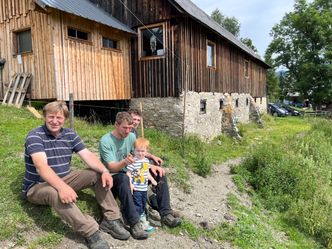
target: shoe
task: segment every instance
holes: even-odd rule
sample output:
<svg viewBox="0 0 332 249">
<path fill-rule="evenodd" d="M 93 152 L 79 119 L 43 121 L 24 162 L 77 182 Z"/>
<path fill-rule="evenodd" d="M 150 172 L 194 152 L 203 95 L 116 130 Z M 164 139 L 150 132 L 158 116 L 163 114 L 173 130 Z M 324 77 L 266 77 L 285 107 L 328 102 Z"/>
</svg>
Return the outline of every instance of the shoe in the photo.
<svg viewBox="0 0 332 249">
<path fill-rule="evenodd" d="M 86 241 L 89 248 L 92 249 L 110 249 L 110 248 L 107 242 L 103 239 L 102 238 L 99 230 L 97 230 L 94 234 L 90 236 L 85 238 Z"/>
<path fill-rule="evenodd" d="M 139 240 L 143 240 L 148 238 L 148 233 L 144 231 L 142 225 L 140 221 L 139 221 L 133 225 L 130 226 L 130 232 L 133 238 Z"/>
<path fill-rule="evenodd" d="M 179 226 L 181 223 L 181 219 L 174 217 L 171 213 L 161 217 L 161 222 L 162 224 L 172 228 L 175 227 Z"/>
<path fill-rule="evenodd" d="M 156 221 L 161 221 L 161 219 L 160 215 L 158 211 L 153 209 L 154 208 L 149 207 L 148 210 L 147 215 L 148 213 L 148 218 L 152 219 Z"/>
<path fill-rule="evenodd" d="M 140 221 L 142 225 L 143 230 L 149 233 L 150 232 L 154 232 L 156 230 L 153 226 L 152 227 L 149 223 L 146 218 L 145 214 L 142 214 L 140 217 Z"/>
<path fill-rule="evenodd" d="M 103 231 L 110 234 L 113 238 L 121 240 L 126 240 L 130 237 L 130 233 L 125 229 L 123 224 L 120 219 L 113 220 L 109 220 L 105 218 L 104 218 L 99 227 Z"/>
</svg>

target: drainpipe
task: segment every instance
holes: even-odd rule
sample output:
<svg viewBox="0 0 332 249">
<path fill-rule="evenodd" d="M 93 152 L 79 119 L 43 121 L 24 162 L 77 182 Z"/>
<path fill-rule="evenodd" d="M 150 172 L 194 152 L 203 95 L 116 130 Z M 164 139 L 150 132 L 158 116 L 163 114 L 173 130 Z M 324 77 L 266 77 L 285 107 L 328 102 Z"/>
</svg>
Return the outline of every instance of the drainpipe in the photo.
<svg viewBox="0 0 332 249">
<path fill-rule="evenodd" d="M 1 90 L 2 97 L 4 98 L 4 91 L 3 76 L 3 69 L 6 62 L 5 58 L 0 58 L 0 72 L 1 70 L 0 74 L 0 78 Z"/>
</svg>

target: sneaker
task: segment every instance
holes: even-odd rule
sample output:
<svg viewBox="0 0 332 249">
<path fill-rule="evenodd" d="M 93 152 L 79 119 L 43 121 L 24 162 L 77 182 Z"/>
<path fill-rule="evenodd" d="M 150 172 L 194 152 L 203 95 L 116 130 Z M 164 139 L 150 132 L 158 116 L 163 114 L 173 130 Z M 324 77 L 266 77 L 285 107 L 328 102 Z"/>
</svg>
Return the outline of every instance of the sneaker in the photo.
<svg viewBox="0 0 332 249">
<path fill-rule="evenodd" d="M 105 218 L 104 218 L 99 227 L 100 227 L 101 230 L 107 233 L 111 234 L 112 237 L 116 239 L 122 240 L 126 240 L 130 237 L 130 233 L 125 229 L 123 224 L 120 219 L 113 220 L 109 220 Z"/>
<path fill-rule="evenodd" d="M 149 223 L 146 218 L 145 214 L 142 214 L 140 217 L 140 221 L 142 225 L 144 231 L 149 232 L 147 233 L 155 231 L 155 228 L 149 224 Z"/>
<path fill-rule="evenodd" d="M 85 238 L 86 241 L 89 248 L 92 249 L 110 249 L 110 248 L 107 242 L 103 239 L 102 238 L 99 230 L 97 230 L 94 234 L 90 236 Z"/>
<path fill-rule="evenodd" d="M 130 232 L 133 238 L 139 240 L 143 240 L 148 238 L 148 233 L 144 231 L 142 225 L 140 221 L 139 221 L 133 225 L 130 226 Z"/>
<path fill-rule="evenodd" d="M 171 214 L 167 214 L 167 215 L 161 217 L 161 222 L 162 224 L 172 228 L 175 227 L 179 226 L 181 224 L 181 220 L 180 219 L 175 217 Z"/>
</svg>

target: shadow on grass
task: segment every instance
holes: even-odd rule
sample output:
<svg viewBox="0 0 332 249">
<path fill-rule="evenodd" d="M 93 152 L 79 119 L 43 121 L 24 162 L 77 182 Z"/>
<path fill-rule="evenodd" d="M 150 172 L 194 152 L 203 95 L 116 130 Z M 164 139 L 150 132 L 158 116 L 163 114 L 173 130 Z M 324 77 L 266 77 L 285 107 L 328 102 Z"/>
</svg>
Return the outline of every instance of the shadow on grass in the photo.
<svg viewBox="0 0 332 249">
<path fill-rule="evenodd" d="M 49 206 L 45 205 L 39 205 L 33 204 L 21 198 L 21 189 L 24 173 L 17 176 L 10 184 L 10 188 L 12 192 L 12 198 L 17 201 L 19 205 L 21 205 L 22 209 L 33 221 L 34 225 L 38 227 L 39 229 L 48 233 L 54 233 L 57 235 L 63 236 L 78 243 L 85 244 L 83 237 L 77 233 L 70 229 L 70 227 L 66 224 L 61 219 L 53 209 Z M 82 213 L 90 215 L 96 219 L 98 223 L 101 219 L 101 210 L 95 198 L 93 191 L 89 189 L 85 189 L 78 192 L 79 199 L 76 205 L 81 209 Z M 21 215 L 25 215 L 24 213 Z"/>
</svg>

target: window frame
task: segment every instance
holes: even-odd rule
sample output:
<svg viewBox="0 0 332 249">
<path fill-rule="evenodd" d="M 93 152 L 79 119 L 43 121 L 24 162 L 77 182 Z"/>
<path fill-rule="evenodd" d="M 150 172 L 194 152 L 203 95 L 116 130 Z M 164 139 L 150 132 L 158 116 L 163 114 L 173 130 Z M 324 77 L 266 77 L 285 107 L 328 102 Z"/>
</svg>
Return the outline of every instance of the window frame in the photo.
<svg viewBox="0 0 332 249">
<path fill-rule="evenodd" d="M 216 43 L 211 41 L 207 39 L 206 44 L 206 55 L 207 61 L 206 59 L 207 67 L 212 69 L 216 69 Z M 212 65 L 209 65 L 209 51 L 208 47 L 211 46 L 213 48 L 212 51 Z"/>
<path fill-rule="evenodd" d="M 146 25 L 138 28 L 138 56 L 139 60 L 149 60 L 165 58 L 166 52 L 166 28 L 165 22 L 161 22 L 163 23 L 157 23 L 149 25 Z M 162 33 L 163 35 L 163 50 L 164 50 L 162 55 L 149 55 L 147 56 L 143 55 L 143 31 L 146 30 L 150 30 L 158 27 L 161 27 L 163 31 Z"/>
<path fill-rule="evenodd" d="M 90 44 L 91 46 L 92 42 L 92 32 L 79 28 L 73 27 L 75 26 L 69 26 L 69 24 L 66 28 L 66 37 L 68 40 L 77 41 L 84 43 Z M 77 32 L 78 31 L 84 33 L 86 33 L 88 38 L 87 40 L 83 39 L 77 37 L 77 33 L 76 33 L 76 37 L 70 36 L 69 33 L 69 29 L 72 29 L 76 31 Z"/>
<path fill-rule="evenodd" d="M 244 76 L 245 78 L 249 78 L 249 74 L 250 66 L 249 61 L 250 60 L 246 59 L 244 61 Z"/>
<path fill-rule="evenodd" d="M 122 52 L 121 47 L 121 40 L 102 35 L 101 38 L 101 48 L 107 50 L 115 51 L 118 52 Z M 104 39 L 106 39 L 110 41 L 116 42 L 116 48 L 109 47 L 105 47 L 104 44 Z"/>
<path fill-rule="evenodd" d="M 32 31 L 31 27 L 26 27 L 26 28 L 14 30 L 12 31 L 13 39 L 13 56 L 21 54 L 22 55 L 26 54 L 30 54 L 33 53 L 32 35 Z M 20 45 L 19 38 L 21 33 L 28 32 L 26 31 L 30 31 L 30 40 L 31 44 L 30 44 L 31 49 L 29 50 L 24 51 L 20 51 Z"/>
</svg>

